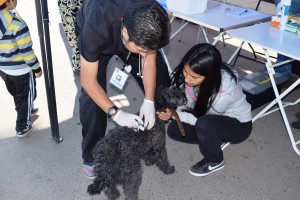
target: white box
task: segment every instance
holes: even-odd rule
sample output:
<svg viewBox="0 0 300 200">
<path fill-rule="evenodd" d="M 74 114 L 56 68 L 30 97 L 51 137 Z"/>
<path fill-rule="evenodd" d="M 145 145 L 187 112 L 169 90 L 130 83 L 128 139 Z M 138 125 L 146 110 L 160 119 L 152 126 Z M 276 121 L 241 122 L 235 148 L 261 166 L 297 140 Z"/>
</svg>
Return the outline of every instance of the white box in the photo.
<svg viewBox="0 0 300 200">
<path fill-rule="evenodd" d="M 205 11 L 207 6 L 207 0 L 166 0 L 167 8 L 171 10 L 185 14 L 192 14 L 201 13 Z"/>
</svg>

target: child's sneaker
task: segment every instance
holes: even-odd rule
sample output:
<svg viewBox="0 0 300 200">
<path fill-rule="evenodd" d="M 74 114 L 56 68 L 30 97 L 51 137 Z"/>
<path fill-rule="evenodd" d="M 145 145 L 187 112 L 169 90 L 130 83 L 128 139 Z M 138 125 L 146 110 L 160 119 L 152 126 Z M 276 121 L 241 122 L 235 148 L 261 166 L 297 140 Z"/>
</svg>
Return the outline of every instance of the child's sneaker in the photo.
<svg viewBox="0 0 300 200">
<path fill-rule="evenodd" d="M 32 129 L 32 125 L 33 124 L 29 123 L 26 128 L 20 131 L 17 131 L 16 134 L 17 137 L 24 137 L 28 135 Z"/>
<path fill-rule="evenodd" d="M 33 108 L 31 111 L 31 116 L 36 114 L 37 113 L 39 109 L 37 108 Z"/>
<path fill-rule="evenodd" d="M 94 166 L 89 164 L 84 164 L 83 167 L 83 171 L 87 178 L 92 179 L 96 178 L 95 177 L 94 170 Z"/>
<path fill-rule="evenodd" d="M 219 170 L 223 168 L 224 168 L 224 161 L 220 162 L 221 163 L 216 163 L 210 162 L 206 159 L 204 158 L 199 162 L 192 166 L 189 171 L 192 175 L 197 176 L 205 176 L 211 173 Z"/>
</svg>

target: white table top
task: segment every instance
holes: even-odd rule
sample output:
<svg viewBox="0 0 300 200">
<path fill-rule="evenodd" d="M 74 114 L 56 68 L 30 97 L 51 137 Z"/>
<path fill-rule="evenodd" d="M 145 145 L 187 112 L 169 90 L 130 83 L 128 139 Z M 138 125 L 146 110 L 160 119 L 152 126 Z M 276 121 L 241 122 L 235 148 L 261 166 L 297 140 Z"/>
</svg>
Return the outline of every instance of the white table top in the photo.
<svg viewBox="0 0 300 200">
<path fill-rule="evenodd" d="M 189 14 L 191 15 L 181 13 L 177 11 L 170 10 L 164 4 L 163 6 L 166 10 L 174 16 L 205 27 L 221 32 L 237 28 L 254 24 L 259 22 L 266 21 L 272 19 L 270 14 L 260 12 L 229 4 L 213 1 L 208 1 L 207 8 L 204 13 L 193 14 Z M 158 0 L 159 2 L 163 0 Z M 247 10 L 247 12 L 243 11 Z"/>
<path fill-rule="evenodd" d="M 233 30 L 228 31 L 227 34 L 233 37 L 249 43 L 254 44 L 261 47 L 284 55 L 297 60 L 300 60 L 300 34 L 297 34 L 281 30 L 276 27 L 272 27 L 270 22 L 265 22 L 267 23 L 256 24 L 252 26 L 245 27 Z"/>
</svg>

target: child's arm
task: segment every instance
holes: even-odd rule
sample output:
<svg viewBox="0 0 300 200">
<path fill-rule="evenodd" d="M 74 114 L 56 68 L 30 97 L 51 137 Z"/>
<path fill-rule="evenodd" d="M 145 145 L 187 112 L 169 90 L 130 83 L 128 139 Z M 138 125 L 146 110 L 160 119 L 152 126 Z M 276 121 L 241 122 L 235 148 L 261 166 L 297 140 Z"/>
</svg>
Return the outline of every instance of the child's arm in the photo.
<svg viewBox="0 0 300 200">
<path fill-rule="evenodd" d="M 31 67 L 32 71 L 36 74 L 36 77 L 40 77 L 42 74 L 42 70 L 40 66 L 39 62 L 32 48 L 32 41 L 28 27 L 24 22 L 20 27 L 18 31 L 17 30 L 16 42 L 18 46 L 19 50 L 23 60 L 25 61 L 27 65 Z"/>
</svg>

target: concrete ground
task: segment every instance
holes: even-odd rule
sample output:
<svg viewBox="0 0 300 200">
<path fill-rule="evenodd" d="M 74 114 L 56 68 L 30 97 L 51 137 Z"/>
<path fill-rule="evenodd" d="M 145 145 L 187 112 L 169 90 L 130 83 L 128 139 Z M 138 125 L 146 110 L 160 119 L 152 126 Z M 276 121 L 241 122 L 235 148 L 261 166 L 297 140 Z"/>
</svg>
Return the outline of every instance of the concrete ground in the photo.
<svg viewBox="0 0 300 200">
<path fill-rule="evenodd" d="M 44 77 L 37 80 L 38 95 L 35 104 L 40 110 L 34 118 L 34 129 L 27 138 L 17 138 L 14 131 L 16 115 L 12 98 L 6 90 L 4 82 L 0 80 L 0 153 L 0 200 L 48 200 L 57 199 L 71 200 L 106 199 L 105 195 L 91 197 L 87 194 L 86 190 L 91 181 L 82 174 L 81 144 L 81 125 L 79 121 L 78 99 L 80 92 L 80 83 L 79 76 L 73 74 L 70 59 L 71 52 L 66 38 L 63 31 L 56 1 L 48 1 L 55 88 L 59 127 L 63 142 L 57 144 L 51 138 L 51 132 L 45 87 Z M 202 158 L 197 146 L 183 144 L 167 139 L 167 148 L 170 162 L 176 167 L 176 172 L 171 175 L 165 175 L 154 166 L 144 168 L 143 180 L 139 195 L 142 200 L 187 200 L 210 199 L 221 200 L 225 199 L 240 200 L 262 199 L 267 200 L 298 200 L 300 193 L 300 158 L 293 150 L 279 111 L 256 121 L 253 126 L 253 131 L 251 135 L 244 143 L 227 147 L 224 152 L 226 167 L 222 170 L 203 178 L 195 177 L 188 173 L 188 168 Z M 180 43 L 175 39 L 165 48 L 173 68 L 187 50 L 195 43 L 198 27 L 190 24 L 182 33 L 182 39 Z M 110 97 L 119 103 L 123 108 L 132 112 L 138 111 L 142 101 L 142 93 L 136 85 L 134 81 L 130 81 L 122 95 L 112 87 L 108 87 Z M 37 31 L 34 1 L 19 1 L 17 10 L 29 25 L 33 39 L 35 51 L 41 61 L 39 40 Z M 236 64 L 241 76 L 265 68 L 262 64 L 240 58 Z M 231 56 L 239 41 L 226 37 L 226 47 L 221 42 L 217 45 L 225 61 Z M 300 110 L 300 104 L 286 108 L 287 115 L 291 123 L 297 120 L 296 116 Z M 226 2 L 240 5 L 249 8 L 255 8 L 257 0 L 249 0 L 241 2 L 237 0 L 231 0 Z M 260 10 L 271 13 L 275 11 L 274 5 L 262 2 Z M 284 100 L 296 100 L 299 96 L 299 87 Z M 110 64 L 109 73 L 113 67 L 122 64 L 114 58 Z M 292 128 L 295 137 L 300 139 L 300 130 Z M 208 30 L 210 39 L 218 34 Z M 249 48 L 246 44 L 243 53 L 249 55 Z M 176 20 L 173 25 L 174 30 L 181 22 Z M 263 108 L 261 107 L 253 111 L 253 115 Z M 291 79 L 286 85 L 290 83 L 295 79 Z M 109 128 L 114 126 L 109 122 Z M 262 51 L 256 46 L 255 50 Z"/>
</svg>

